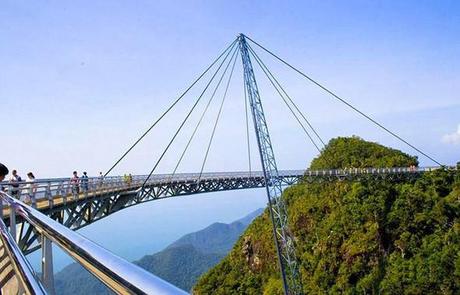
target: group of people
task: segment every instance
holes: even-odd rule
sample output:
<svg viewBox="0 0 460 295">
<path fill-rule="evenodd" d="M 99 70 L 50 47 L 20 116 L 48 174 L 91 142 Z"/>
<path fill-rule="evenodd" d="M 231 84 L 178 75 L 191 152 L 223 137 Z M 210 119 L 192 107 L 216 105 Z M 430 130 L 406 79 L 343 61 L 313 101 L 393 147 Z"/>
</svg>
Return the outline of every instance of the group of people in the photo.
<svg viewBox="0 0 460 295">
<path fill-rule="evenodd" d="M 132 183 L 132 181 L 133 179 L 131 174 L 124 174 L 123 179 L 126 184 L 131 185 Z"/>
<path fill-rule="evenodd" d="M 21 188 L 20 183 L 24 181 L 18 173 L 17 170 L 12 170 L 11 176 L 8 181 L 10 185 L 9 193 L 14 197 L 19 197 L 22 188 L 26 193 L 23 200 L 30 201 L 35 194 L 37 189 L 37 185 L 35 183 L 35 175 L 31 172 L 27 173 L 27 178 L 25 187 Z M 4 181 L 6 176 L 9 174 L 9 170 L 4 164 L 0 163 L 0 181 Z M 5 187 L 0 187 L 0 191 L 5 191 Z"/>
<path fill-rule="evenodd" d="M 8 185 L 4 187 L 0 185 L 0 191 L 7 191 L 12 196 L 27 202 L 35 201 L 34 197 L 37 191 L 37 185 L 35 182 L 35 175 L 31 172 L 27 173 L 27 179 L 23 180 L 16 170 L 11 170 L 11 176 L 8 180 Z M 84 192 L 89 191 L 89 179 L 86 170 L 80 178 L 77 171 L 73 171 L 72 176 L 69 181 L 71 188 L 73 194 L 79 194 L 80 190 Z M 9 173 L 9 170 L 4 164 L 0 163 L 0 182 L 4 182 L 6 177 Z M 104 178 L 103 172 L 99 172 L 98 181 L 97 185 L 102 186 Z M 132 179 L 131 174 L 128 179 Z M 126 176 L 125 179 L 126 182 Z"/>
<path fill-rule="evenodd" d="M 88 191 L 89 187 L 89 179 L 87 175 L 87 174 L 86 170 L 81 177 L 78 176 L 78 172 L 77 171 L 73 171 L 73 175 L 70 179 L 70 184 L 72 189 L 72 193 L 74 194 L 78 194 L 80 193 L 80 189 L 84 192 Z M 99 172 L 98 181 L 98 186 L 102 186 L 103 182 L 104 176 L 102 172 Z"/>
</svg>

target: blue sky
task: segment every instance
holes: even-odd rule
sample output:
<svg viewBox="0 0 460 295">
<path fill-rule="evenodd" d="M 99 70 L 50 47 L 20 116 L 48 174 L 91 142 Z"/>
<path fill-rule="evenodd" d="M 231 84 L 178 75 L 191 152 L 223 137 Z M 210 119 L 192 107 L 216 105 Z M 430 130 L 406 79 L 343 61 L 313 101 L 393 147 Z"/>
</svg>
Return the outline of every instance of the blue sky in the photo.
<svg viewBox="0 0 460 295">
<path fill-rule="evenodd" d="M 0 161 L 24 175 L 31 170 L 37 177 L 70 176 L 73 170 L 87 170 L 91 175 L 107 170 L 116 159 L 241 31 L 269 48 L 443 163 L 452 164 L 459 160 L 460 138 L 460 59 L 460 3 L 455 1 L 20 1 L 0 1 L 0 99 L 3 126 Z M 177 214 L 172 236 L 149 224 L 134 231 L 138 236 L 147 232 L 152 238 L 139 239 L 145 253 L 158 250 L 182 234 L 201 228 L 216 220 L 230 222 L 266 204 L 263 192 L 246 191 L 194 197 L 193 202 L 181 202 L 179 198 L 128 209 L 84 230 L 84 234 L 130 260 L 139 256 L 130 254 L 130 248 L 139 247 L 135 238 L 122 249 L 101 231 L 115 227 L 120 236 L 133 234 L 132 227 L 123 221 L 135 217 L 139 220 L 169 220 L 173 213 L 163 209 L 172 208 L 189 214 Z M 416 154 L 408 148 L 368 123 L 339 103 L 266 55 L 257 51 L 325 139 L 353 134 Z M 247 170 L 241 66 L 238 61 L 233 80 L 205 171 Z M 278 163 L 281 169 L 304 169 L 317 153 L 281 103 L 260 72 L 256 71 Z M 148 173 L 198 92 L 198 87 L 126 159 L 113 173 Z M 179 171 L 195 171 L 199 169 L 218 105 L 213 103 L 210 111 Z M 158 168 L 159 172 L 171 172 L 198 116 L 192 116 L 191 122 Z M 420 156 L 422 165 L 433 164 Z"/>
<path fill-rule="evenodd" d="M 455 1 L 306 1 L 226 1 L 136 1 L 135 5 L 129 1 L 3 1 L 0 17 L 0 99 L 4 113 L 2 162 L 21 171 L 32 170 L 40 177 L 68 175 L 73 169 L 86 170 L 91 174 L 106 170 L 128 145 L 133 141 L 239 32 L 244 32 L 294 64 L 441 161 L 452 164 L 458 160 L 458 111 L 460 107 L 459 58 L 460 5 Z M 328 96 L 261 53 L 286 88 L 325 138 L 355 134 L 412 152 L 374 128 Z M 241 68 L 239 64 L 218 133 L 211 154 L 208 170 L 245 169 L 244 130 L 242 99 Z M 261 82 L 261 91 L 281 168 L 304 168 L 316 153 L 304 138 L 295 122 L 284 109 L 267 83 Z M 130 155 L 115 173 L 145 173 L 151 167 L 194 97 L 190 98 Z M 211 120 L 201 137 L 197 136 L 196 147 L 181 167 L 184 172 L 198 169 L 203 149 L 200 143 L 207 141 Z M 186 131 L 158 171 L 170 172 L 187 137 Z M 233 154 L 226 151 L 229 143 L 235 145 Z M 443 140 L 450 134 L 455 140 Z M 422 164 L 432 164 L 421 158 Z M 258 80 L 264 79 L 259 71 Z"/>
</svg>

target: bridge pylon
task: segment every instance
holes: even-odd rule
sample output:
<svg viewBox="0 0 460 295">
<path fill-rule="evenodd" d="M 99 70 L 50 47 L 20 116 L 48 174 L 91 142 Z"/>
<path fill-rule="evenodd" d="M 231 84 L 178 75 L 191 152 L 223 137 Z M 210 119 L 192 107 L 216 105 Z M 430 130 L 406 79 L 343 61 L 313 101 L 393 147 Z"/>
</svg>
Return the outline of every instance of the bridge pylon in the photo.
<svg viewBox="0 0 460 295">
<path fill-rule="evenodd" d="M 271 219 L 273 226 L 274 237 L 282 279 L 285 294 L 293 295 L 302 294 L 302 288 L 299 270 L 295 252 L 294 242 L 291 232 L 288 228 L 288 218 L 285 203 L 281 197 L 282 193 L 282 186 L 281 179 L 279 175 L 271 141 L 267 124 L 265 117 L 259 92 L 249 53 L 247 41 L 244 35 L 240 34 L 238 37 L 239 46 L 241 54 L 244 72 L 244 82 L 246 86 L 247 95 L 249 99 L 257 141 L 263 171 L 264 175 Z"/>
</svg>

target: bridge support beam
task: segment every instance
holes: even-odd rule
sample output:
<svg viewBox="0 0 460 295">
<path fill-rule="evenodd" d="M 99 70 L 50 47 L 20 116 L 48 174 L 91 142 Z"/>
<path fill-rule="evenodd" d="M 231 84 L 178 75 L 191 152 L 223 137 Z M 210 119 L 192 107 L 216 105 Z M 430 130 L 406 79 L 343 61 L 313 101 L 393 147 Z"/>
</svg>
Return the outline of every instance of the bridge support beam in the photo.
<svg viewBox="0 0 460 295">
<path fill-rule="evenodd" d="M 302 287 L 296 258 L 293 238 L 288 228 L 287 211 L 283 199 L 281 198 L 282 190 L 282 185 L 281 178 L 279 174 L 266 121 L 258 88 L 253 69 L 245 36 L 242 34 L 238 37 L 244 72 L 244 80 L 251 108 L 252 115 L 265 181 L 271 218 L 273 225 L 274 236 L 285 294 L 302 294 Z"/>
<path fill-rule="evenodd" d="M 42 282 L 47 292 L 51 295 L 55 295 L 54 280 L 53 260 L 52 245 L 51 241 L 46 236 L 42 234 L 41 236 L 42 258 L 41 262 L 42 272 Z"/>
</svg>

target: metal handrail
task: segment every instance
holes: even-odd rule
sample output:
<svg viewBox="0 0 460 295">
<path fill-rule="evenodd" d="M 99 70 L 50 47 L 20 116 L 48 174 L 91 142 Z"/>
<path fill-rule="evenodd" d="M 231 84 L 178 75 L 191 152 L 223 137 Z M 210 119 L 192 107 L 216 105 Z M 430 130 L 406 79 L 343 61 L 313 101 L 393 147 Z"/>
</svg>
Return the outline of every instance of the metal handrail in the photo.
<svg viewBox="0 0 460 295">
<path fill-rule="evenodd" d="M 71 182 L 71 178 L 49 178 L 47 179 L 38 179 L 32 182 L 24 181 L 12 183 L 7 181 L 0 182 L 0 187 L 7 188 L 9 193 L 13 194 L 17 197 L 23 194 L 30 195 L 33 207 L 34 202 L 45 199 L 51 200 L 55 196 L 65 197 L 79 194 L 73 191 L 74 186 Z M 436 170 L 443 167 L 403 167 L 381 168 L 350 168 L 323 170 L 279 170 L 279 177 L 297 177 L 308 176 L 313 177 L 334 176 L 357 175 L 391 174 L 400 173 L 422 173 Z M 236 178 L 240 179 L 245 178 L 257 178 L 264 177 L 262 171 L 238 171 L 234 172 L 214 172 L 202 173 L 201 178 L 199 173 L 156 174 L 151 176 L 145 186 L 155 185 L 161 183 L 169 183 L 211 181 Z M 79 188 L 81 192 L 90 194 L 97 193 L 103 193 L 111 191 L 130 190 L 136 191 L 142 186 L 148 175 L 133 175 L 131 180 L 127 181 L 123 176 L 111 176 L 103 178 L 97 177 L 89 177 L 85 179 L 80 178 Z M 30 193 L 30 185 L 34 186 L 32 195 Z M 456 169 L 456 167 L 444 167 L 448 169 Z"/>
<path fill-rule="evenodd" d="M 278 175 L 300 175 L 306 173 L 310 175 L 334 175 L 346 172 L 352 172 L 362 174 L 371 173 L 377 169 L 379 173 L 417 172 L 424 172 L 436 170 L 444 166 L 430 166 L 432 167 L 416 167 L 412 168 L 408 167 L 371 168 L 354 168 L 354 167 L 338 169 L 318 170 L 280 170 Z M 210 172 L 201 174 L 201 179 L 229 177 L 258 177 L 263 176 L 262 171 L 254 171 L 250 172 L 244 171 L 237 171 L 233 172 Z M 194 180 L 198 178 L 200 174 L 196 173 L 178 173 L 176 174 L 157 174 L 151 176 L 149 182 L 168 180 Z M 56 187 L 56 183 L 70 183 L 70 178 L 48 178 L 44 179 L 38 179 L 32 182 L 27 181 L 15 182 L 14 185 L 24 186 L 31 183 L 36 184 L 53 183 Z M 124 181 L 124 176 L 109 176 L 104 178 L 94 177 L 88 177 L 87 180 L 89 184 L 96 184 L 100 182 L 109 182 Z M 148 175 L 132 175 L 132 182 L 139 182 L 146 179 Z M 0 186 L 9 186 L 13 183 L 6 181 L 0 182 Z M 448 169 L 456 169 L 456 166 L 445 166 Z M 80 185 L 84 179 L 80 177 Z"/>
<path fill-rule="evenodd" d="M 4 248 L 10 260 L 12 267 L 21 286 L 27 294 L 36 294 L 38 295 L 43 294 L 43 295 L 47 294 L 44 287 L 41 283 L 37 278 L 35 273 L 27 260 L 20 250 L 13 237 L 12 237 L 3 221 L 0 218 L 0 238 L 2 242 Z"/>
<path fill-rule="evenodd" d="M 69 229 L 29 206 L 15 199 L 4 192 L 0 192 L 2 199 L 9 204 L 12 209 L 26 220 L 42 234 L 55 243 L 114 292 L 120 294 L 187 294 L 186 292 L 161 279 L 141 268 L 119 257 L 102 247 L 79 234 Z"/>
</svg>

